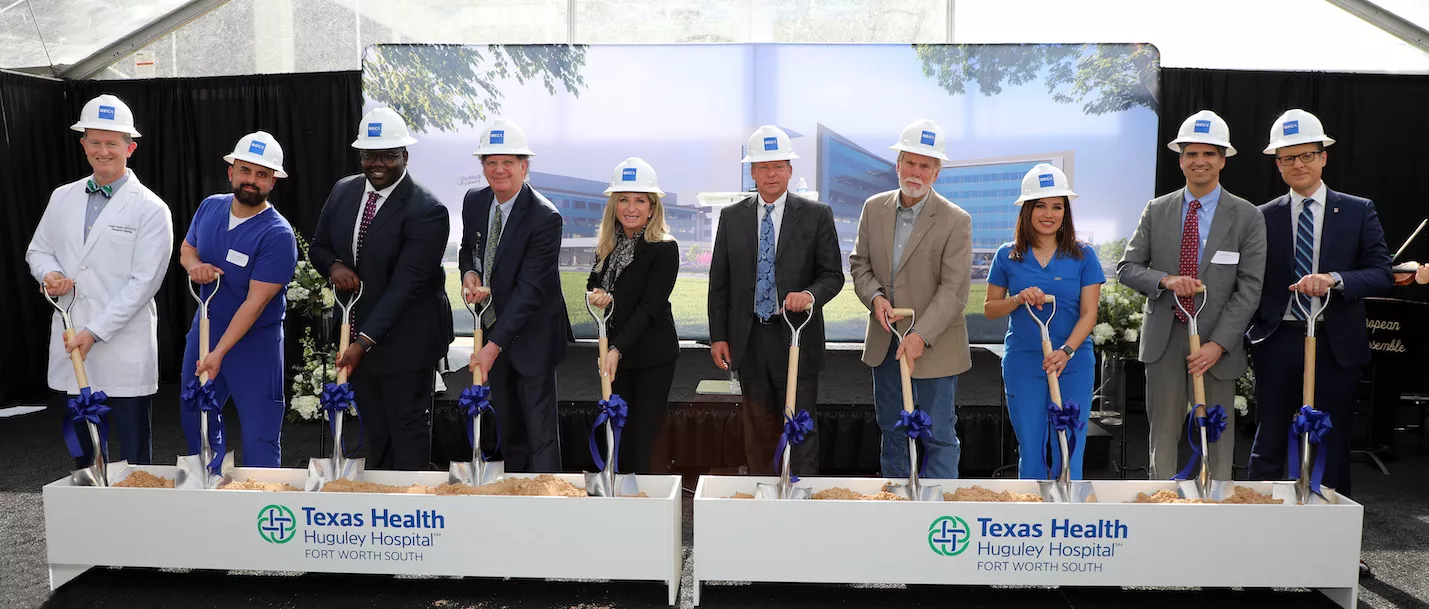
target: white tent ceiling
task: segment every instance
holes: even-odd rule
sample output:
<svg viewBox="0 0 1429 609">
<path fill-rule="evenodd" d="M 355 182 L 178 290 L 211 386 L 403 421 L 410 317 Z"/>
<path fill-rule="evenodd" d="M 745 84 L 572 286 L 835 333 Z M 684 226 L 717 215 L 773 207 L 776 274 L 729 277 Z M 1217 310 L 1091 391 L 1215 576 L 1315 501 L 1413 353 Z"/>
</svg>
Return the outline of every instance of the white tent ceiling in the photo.
<svg viewBox="0 0 1429 609">
<path fill-rule="evenodd" d="M 114 78 L 196 76 L 359 69 L 361 48 L 369 44 L 391 42 L 500 43 L 835 42 L 929 43 L 1076 42 L 1151 42 L 1161 50 L 1163 66 L 1229 69 L 1307 70 L 1429 74 L 1429 0 L 1202 0 L 1193 4 L 1153 0 L 0 0 L 0 67 L 68 77 Z M 136 70 L 136 50 L 153 68 Z"/>
</svg>

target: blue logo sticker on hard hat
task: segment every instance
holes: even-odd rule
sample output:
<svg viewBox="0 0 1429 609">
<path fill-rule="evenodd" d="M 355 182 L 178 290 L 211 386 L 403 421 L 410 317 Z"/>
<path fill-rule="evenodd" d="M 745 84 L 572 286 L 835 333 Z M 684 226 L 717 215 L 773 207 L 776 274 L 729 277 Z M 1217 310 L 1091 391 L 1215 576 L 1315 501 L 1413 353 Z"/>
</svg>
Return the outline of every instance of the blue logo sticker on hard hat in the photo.
<svg viewBox="0 0 1429 609">
<path fill-rule="evenodd" d="M 1193 128 L 1193 132 L 1198 133 L 1209 133 L 1211 124 L 1210 120 L 1196 120 Z"/>
<path fill-rule="evenodd" d="M 261 156 L 265 153 L 266 146 L 265 142 L 254 140 L 250 143 L 249 152 Z"/>
<path fill-rule="evenodd" d="M 637 168 L 626 168 L 622 169 L 621 180 L 625 182 L 631 182 L 636 181 Z"/>
<path fill-rule="evenodd" d="M 764 137 L 764 151 L 778 151 L 778 138 L 773 136 L 769 137 Z"/>
<path fill-rule="evenodd" d="M 1039 187 L 1046 188 L 1055 186 L 1055 182 L 1053 174 L 1039 174 L 1038 178 L 1039 180 Z"/>
<path fill-rule="evenodd" d="M 382 136 L 382 123 L 378 122 L 369 123 L 367 127 L 367 136 L 371 138 Z"/>
<path fill-rule="evenodd" d="M 921 133 L 920 144 L 931 146 L 935 145 L 935 141 L 936 137 L 934 132 L 923 130 Z"/>
<path fill-rule="evenodd" d="M 1299 129 L 1298 120 L 1291 120 L 1289 121 L 1285 121 L 1282 126 L 1284 136 L 1294 135 L 1299 133 Z"/>
<path fill-rule="evenodd" d="M 504 130 L 493 130 L 490 132 L 488 144 L 504 144 Z"/>
<path fill-rule="evenodd" d="M 100 105 L 98 111 L 98 119 L 115 120 L 116 110 L 114 106 L 108 106 Z"/>
</svg>

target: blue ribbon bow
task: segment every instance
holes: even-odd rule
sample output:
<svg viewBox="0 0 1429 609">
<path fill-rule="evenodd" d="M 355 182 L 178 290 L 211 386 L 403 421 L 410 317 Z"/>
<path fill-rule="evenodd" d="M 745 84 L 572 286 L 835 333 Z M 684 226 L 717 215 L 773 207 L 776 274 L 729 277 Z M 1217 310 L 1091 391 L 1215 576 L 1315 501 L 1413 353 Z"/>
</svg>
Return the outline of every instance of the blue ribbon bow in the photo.
<svg viewBox="0 0 1429 609">
<path fill-rule="evenodd" d="M 475 385 L 467 388 L 460 395 L 458 402 L 458 407 L 467 417 L 466 433 L 469 442 L 478 453 L 482 461 L 489 461 L 491 457 L 475 446 L 475 434 L 471 422 L 479 415 L 483 413 L 490 413 L 494 420 L 497 433 L 496 451 L 500 449 L 501 441 L 501 434 L 499 420 L 490 401 L 491 388 L 484 385 Z"/>
<path fill-rule="evenodd" d="M 86 387 L 79 389 L 79 395 L 67 401 L 68 414 L 62 421 L 62 437 L 70 453 L 75 459 L 84 458 L 83 447 L 75 426 L 84 427 L 88 422 L 97 425 L 102 452 L 107 454 L 108 422 L 106 418 L 111 409 L 104 404 L 108 397 L 103 391 L 91 392 L 91 388 Z M 85 441 L 89 441 L 86 430 Z M 94 458 L 100 458 L 99 454 Z"/>
<path fill-rule="evenodd" d="M 1205 459 L 1205 455 L 1201 453 L 1197 430 L 1201 428 L 1206 428 L 1208 443 L 1214 443 L 1218 441 L 1228 424 L 1224 408 L 1219 404 L 1206 409 L 1206 415 L 1201 417 L 1195 416 L 1195 407 L 1188 413 L 1187 432 L 1187 440 L 1194 456 L 1172 479 L 1177 480 L 1188 480 L 1195 476 L 1194 471 L 1199 459 Z M 1197 407 L 1205 408 L 1198 403 Z"/>
<path fill-rule="evenodd" d="M 628 415 L 628 405 L 619 394 L 611 394 L 610 399 L 598 401 L 600 412 L 596 419 L 589 437 L 589 450 L 598 471 L 605 471 L 605 462 L 601 455 L 597 445 L 597 434 L 602 424 L 610 420 L 613 427 L 613 447 L 611 447 L 612 457 L 611 467 L 612 471 L 618 471 L 619 445 L 622 431 Z"/>
<path fill-rule="evenodd" d="M 320 404 L 322 409 L 327 412 L 330 429 L 334 435 L 334 442 L 342 443 L 343 455 L 349 458 L 362 448 L 365 435 L 365 427 L 362 422 L 361 409 L 356 409 L 359 426 L 359 444 L 351 453 L 346 452 L 344 440 L 337 436 L 336 421 L 337 414 L 355 406 L 355 395 L 349 383 L 336 384 L 327 382 L 320 397 Z"/>
<path fill-rule="evenodd" d="M 180 393 L 181 403 L 187 412 L 192 413 L 196 412 L 201 417 L 210 417 L 209 434 L 208 442 L 215 454 L 207 467 L 215 475 L 221 475 L 222 462 L 226 453 L 226 443 L 220 405 L 217 400 L 216 392 L 212 378 L 201 386 L 197 377 L 189 379 Z"/>
<path fill-rule="evenodd" d="M 1078 443 L 1078 436 L 1085 431 L 1085 423 L 1081 419 L 1081 408 L 1076 402 L 1067 401 L 1059 408 L 1055 402 L 1049 402 L 1047 408 L 1049 433 L 1065 432 L 1067 437 L 1069 459 L 1074 454 Z M 1043 461 L 1047 464 L 1049 479 L 1056 479 L 1060 472 L 1060 450 L 1049 450 L 1052 445 L 1050 441 L 1043 443 L 1043 450 L 1051 452 L 1051 458 Z"/>
<path fill-rule="evenodd" d="M 1288 437 L 1287 475 L 1290 480 L 1299 480 L 1300 450 L 1299 434 L 1308 434 L 1310 445 L 1322 445 L 1316 453 L 1311 472 L 1310 488 L 1316 495 L 1322 495 L 1321 486 L 1324 470 L 1326 466 L 1326 451 L 1323 446 L 1333 426 L 1329 414 L 1304 404 L 1292 421 Z"/>
<path fill-rule="evenodd" d="M 790 446 L 802 444 L 814 430 L 814 422 L 810 414 L 805 410 L 799 410 L 792 418 L 786 415 L 784 419 L 783 430 L 775 450 L 773 469 L 777 472 L 781 470 L 780 460 L 784 451 Z M 791 474 L 790 483 L 798 482 L 799 478 Z"/>
<path fill-rule="evenodd" d="M 898 421 L 894 428 L 903 427 L 908 438 L 916 440 L 920 437 L 931 439 L 932 418 L 926 411 L 916 408 L 912 411 L 900 411 Z M 920 471 L 926 468 L 928 453 L 924 451 L 920 459 L 919 467 Z"/>
</svg>

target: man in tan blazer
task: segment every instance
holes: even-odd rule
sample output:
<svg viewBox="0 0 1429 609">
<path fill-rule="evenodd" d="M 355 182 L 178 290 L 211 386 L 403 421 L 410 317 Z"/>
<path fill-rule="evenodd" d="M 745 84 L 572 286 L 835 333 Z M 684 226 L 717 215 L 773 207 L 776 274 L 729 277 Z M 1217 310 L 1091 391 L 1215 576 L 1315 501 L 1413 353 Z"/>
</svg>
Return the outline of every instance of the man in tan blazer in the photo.
<svg viewBox="0 0 1429 609">
<path fill-rule="evenodd" d="M 931 121 L 924 118 L 909 125 L 892 149 L 898 151 L 897 168 L 900 189 L 874 195 L 865 202 L 850 266 L 856 295 L 872 311 L 866 332 L 863 362 L 873 367 L 876 418 L 882 430 L 881 470 L 885 477 L 907 477 L 909 465 L 906 429 L 899 426 L 903 400 L 898 359 L 907 359 L 912 370 L 913 403 L 932 418 L 931 435 L 922 436 L 925 460 L 921 475 L 932 478 L 957 478 L 961 446 L 955 432 L 954 396 L 958 375 L 971 367 L 965 316 L 971 277 L 971 220 L 969 214 L 932 190 L 945 157 L 944 131 Z M 888 323 L 903 320 L 887 313 L 892 308 L 912 308 L 916 315 L 902 345 L 893 340 Z"/>
</svg>

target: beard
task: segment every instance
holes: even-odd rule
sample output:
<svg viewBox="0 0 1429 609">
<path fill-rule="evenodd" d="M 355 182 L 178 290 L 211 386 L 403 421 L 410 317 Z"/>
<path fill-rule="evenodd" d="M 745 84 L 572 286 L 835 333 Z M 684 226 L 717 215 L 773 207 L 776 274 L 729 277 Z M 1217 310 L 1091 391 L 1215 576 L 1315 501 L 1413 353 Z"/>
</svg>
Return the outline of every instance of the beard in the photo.
<svg viewBox="0 0 1429 609">
<path fill-rule="evenodd" d="M 927 195 L 932 187 L 928 185 L 924 185 L 916 188 L 906 182 L 902 182 L 900 185 L 900 189 L 902 193 L 912 199 L 920 199 Z"/>
<path fill-rule="evenodd" d="M 266 194 L 259 191 L 255 188 L 251 190 L 247 189 L 241 185 L 233 190 L 235 199 L 247 206 L 254 207 L 261 206 L 266 200 Z"/>
</svg>

